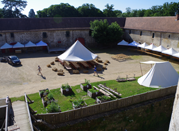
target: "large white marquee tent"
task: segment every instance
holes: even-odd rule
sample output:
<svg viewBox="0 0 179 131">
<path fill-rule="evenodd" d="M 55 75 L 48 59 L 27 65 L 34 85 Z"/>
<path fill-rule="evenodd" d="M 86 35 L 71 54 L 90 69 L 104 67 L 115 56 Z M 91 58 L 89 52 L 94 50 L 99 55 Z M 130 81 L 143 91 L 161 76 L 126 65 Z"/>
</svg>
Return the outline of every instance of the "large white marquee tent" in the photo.
<svg viewBox="0 0 179 131">
<path fill-rule="evenodd" d="M 3 46 L 2 45 L 0 49 L 8 49 L 12 48 L 12 45 L 10 45 L 7 43 L 6 42 Z"/>
<path fill-rule="evenodd" d="M 25 47 L 36 47 L 36 45 L 30 41 L 26 44 L 25 43 Z"/>
<path fill-rule="evenodd" d="M 150 61 L 148 62 L 142 62 L 140 63 L 150 64 L 154 64 L 154 66 L 143 76 L 138 79 L 138 83 L 141 85 L 148 87 L 152 87 L 156 88 L 163 87 L 163 88 L 177 85 L 179 76 L 175 69 L 173 67 L 169 62 L 160 62 Z"/>
<path fill-rule="evenodd" d="M 13 44 L 13 48 L 24 48 L 24 45 L 19 42 L 17 42 L 14 46 Z"/>
<path fill-rule="evenodd" d="M 62 54 L 63 55 L 58 56 L 59 59 L 63 61 L 73 61 L 71 62 L 76 61 L 87 61 L 94 60 L 97 56 L 97 55 L 92 53 L 77 40 L 69 49 Z"/>
</svg>

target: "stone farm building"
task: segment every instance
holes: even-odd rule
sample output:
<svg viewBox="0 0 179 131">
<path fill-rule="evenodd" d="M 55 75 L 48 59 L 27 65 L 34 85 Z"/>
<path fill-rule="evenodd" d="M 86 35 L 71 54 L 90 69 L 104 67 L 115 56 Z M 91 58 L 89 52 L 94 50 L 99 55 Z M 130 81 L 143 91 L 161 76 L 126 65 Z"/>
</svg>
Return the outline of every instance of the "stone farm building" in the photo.
<svg viewBox="0 0 179 131">
<path fill-rule="evenodd" d="M 86 46 L 91 46 L 96 42 L 91 36 L 90 25 L 90 21 L 98 20 L 103 19 L 107 19 L 109 23 L 116 21 L 124 31 L 124 35 L 123 37 L 126 41 L 131 42 L 134 40 L 140 43 L 146 42 L 148 44 L 153 43 L 157 46 L 162 45 L 167 48 L 173 47 L 175 49 L 179 51 L 179 21 L 177 16 L 171 16 L 169 17 L 134 17 L 120 18 L 100 17 L 77 17 L 71 18 L 73 17 L 55 18 L 24 18 L 18 19 L 14 18 L 10 19 L 0 19 L 0 47 L 5 43 L 10 43 L 10 44 L 18 42 L 25 44 L 30 41 L 36 43 L 41 40 L 47 43 L 51 47 L 69 47 L 74 43 L 76 39 L 81 39 Z"/>
</svg>

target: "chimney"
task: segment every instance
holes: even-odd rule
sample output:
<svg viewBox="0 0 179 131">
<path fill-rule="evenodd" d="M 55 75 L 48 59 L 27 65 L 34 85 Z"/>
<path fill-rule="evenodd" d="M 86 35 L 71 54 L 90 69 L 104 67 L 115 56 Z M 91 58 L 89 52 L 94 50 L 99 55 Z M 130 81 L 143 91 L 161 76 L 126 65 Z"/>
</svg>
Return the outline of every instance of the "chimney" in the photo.
<svg viewBox="0 0 179 131">
<path fill-rule="evenodd" d="M 179 14 L 176 14 L 176 21 L 179 20 Z"/>
</svg>

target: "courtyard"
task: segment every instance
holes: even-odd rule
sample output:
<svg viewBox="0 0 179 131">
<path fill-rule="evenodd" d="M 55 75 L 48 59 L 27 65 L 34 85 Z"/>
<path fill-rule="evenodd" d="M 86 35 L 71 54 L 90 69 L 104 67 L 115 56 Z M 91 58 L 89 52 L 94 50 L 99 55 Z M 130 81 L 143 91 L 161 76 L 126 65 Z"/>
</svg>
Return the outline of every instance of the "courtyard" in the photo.
<svg viewBox="0 0 179 131">
<path fill-rule="evenodd" d="M 57 62 L 52 66 L 58 69 L 63 69 L 66 75 L 62 76 L 58 76 L 56 72 L 52 71 L 52 68 L 47 68 L 47 64 L 50 64 L 50 62 L 54 61 L 57 56 L 62 53 L 49 54 L 45 52 L 26 53 L 20 54 L 16 54 L 22 62 L 22 66 L 16 67 L 11 66 L 7 63 L 0 63 L 0 88 L 1 90 L 0 95 L 2 99 L 7 96 L 12 97 L 18 97 L 24 95 L 24 93 L 30 94 L 35 93 L 42 89 L 54 89 L 58 88 L 63 84 L 67 83 L 72 86 L 78 85 L 84 82 L 84 78 L 90 80 L 90 82 L 94 82 L 110 80 L 114 80 L 119 76 L 125 78 L 127 74 L 129 78 L 134 76 L 134 73 L 136 77 L 142 76 L 139 62 L 151 60 L 156 61 L 163 61 L 162 59 L 156 58 L 151 56 L 129 51 L 126 49 L 116 48 L 118 49 L 100 50 L 90 50 L 99 56 L 103 61 L 108 60 L 111 62 L 107 65 L 107 69 L 99 73 L 99 77 L 93 75 L 93 69 L 90 69 L 89 73 L 87 74 L 82 73 L 78 74 L 72 74 L 65 70 L 62 65 Z M 111 58 L 111 56 L 117 54 L 121 53 L 129 56 L 133 59 L 127 61 L 119 62 Z M 142 70 L 144 75 L 151 67 L 151 65 L 142 64 Z M 43 77 L 36 74 L 38 73 L 37 68 L 38 65 L 41 65 Z M 176 71 L 179 71 L 179 67 L 177 62 L 171 62 L 172 66 L 174 67 Z"/>
</svg>

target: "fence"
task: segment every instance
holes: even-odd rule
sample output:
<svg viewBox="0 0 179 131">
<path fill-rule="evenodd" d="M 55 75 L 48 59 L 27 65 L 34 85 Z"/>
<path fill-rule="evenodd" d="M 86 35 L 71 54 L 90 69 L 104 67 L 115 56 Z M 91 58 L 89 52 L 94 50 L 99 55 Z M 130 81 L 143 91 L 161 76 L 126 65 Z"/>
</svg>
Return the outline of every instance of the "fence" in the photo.
<svg viewBox="0 0 179 131">
<path fill-rule="evenodd" d="M 94 104 L 96 105 L 89 106 L 82 108 L 68 111 L 64 112 L 55 113 L 39 114 L 38 114 L 34 116 L 38 119 L 41 119 L 45 121 L 50 124 L 57 124 L 73 120 L 89 116 L 105 112 L 117 109 L 135 104 L 153 99 L 169 95 L 174 94 L 175 94 L 176 90 L 176 86 L 172 86 L 172 87 L 165 88 L 156 90 L 133 96 L 116 100 L 99 104 Z"/>
</svg>

